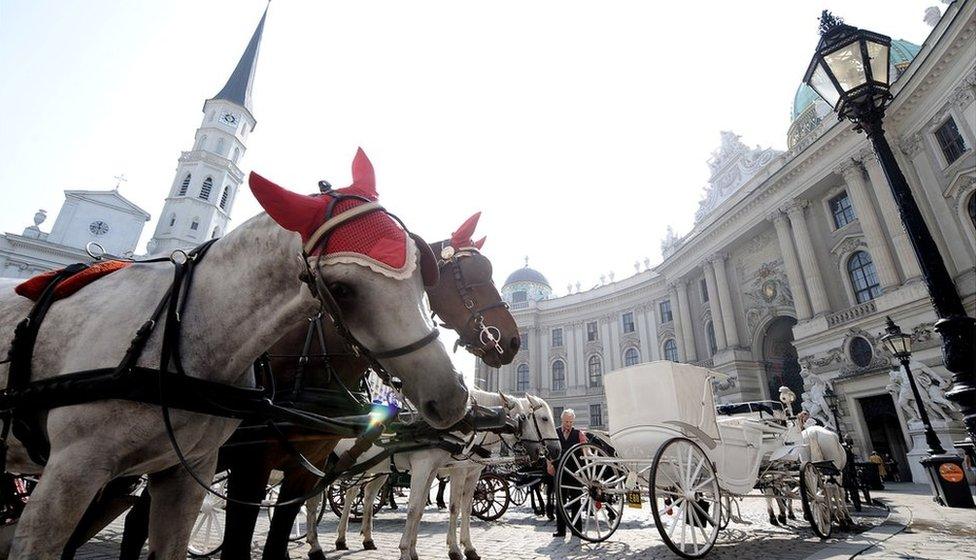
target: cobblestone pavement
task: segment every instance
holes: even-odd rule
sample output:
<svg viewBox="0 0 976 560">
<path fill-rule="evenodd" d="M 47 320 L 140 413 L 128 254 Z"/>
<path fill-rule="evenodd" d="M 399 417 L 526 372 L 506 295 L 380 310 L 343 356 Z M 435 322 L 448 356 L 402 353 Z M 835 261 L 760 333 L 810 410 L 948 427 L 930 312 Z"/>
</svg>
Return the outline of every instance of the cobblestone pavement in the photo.
<svg viewBox="0 0 976 560">
<path fill-rule="evenodd" d="M 484 560 L 582 559 L 638 559 L 677 558 L 662 542 L 653 523 L 647 503 L 642 510 L 627 509 L 618 531 L 608 541 L 598 544 L 581 543 L 577 538 L 553 539 L 554 524 L 534 515 L 528 506 L 512 507 L 499 521 L 488 523 L 476 519 L 472 520 L 472 539 Z M 773 558 L 787 560 L 801 560 L 837 541 L 833 538 L 825 542 L 815 537 L 804 520 L 791 521 L 789 529 L 768 524 L 763 499 L 748 499 L 742 502 L 742 518 L 746 523 L 732 522 L 722 534 L 709 559 L 732 559 Z M 329 559 L 368 560 L 391 560 L 399 557 L 398 544 L 405 516 L 402 505 L 397 513 L 386 509 L 378 514 L 374 527 L 374 537 L 378 551 L 362 551 L 357 525 L 351 525 L 348 538 L 351 551 L 334 551 L 336 517 L 327 512 L 320 526 L 321 543 Z M 417 547 L 421 559 L 447 558 L 446 538 L 447 514 L 428 505 L 420 528 Z M 78 559 L 116 559 L 121 536 L 121 523 L 119 519 L 80 551 Z M 885 514 L 877 509 L 872 516 L 857 519 L 867 528 L 881 523 Z M 292 559 L 306 559 L 307 544 L 301 542 L 291 546 Z M 258 541 L 263 544 L 263 533 L 267 528 L 267 516 L 259 516 Z M 256 547 L 255 558 L 261 555 Z M 841 540 L 849 535 L 840 533 Z"/>
</svg>

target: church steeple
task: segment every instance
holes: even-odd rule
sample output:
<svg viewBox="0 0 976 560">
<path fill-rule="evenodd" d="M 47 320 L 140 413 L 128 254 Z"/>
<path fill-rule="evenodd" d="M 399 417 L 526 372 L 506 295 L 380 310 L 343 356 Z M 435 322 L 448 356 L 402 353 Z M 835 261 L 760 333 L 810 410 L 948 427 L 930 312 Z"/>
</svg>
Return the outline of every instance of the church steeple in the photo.
<svg viewBox="0 0 976 560">
<path fill-rule="evenodd" d="M 252 111 L 251 96 L 251 91 L 254 80 L 258 55 L 268 9 L 270 1 L 235 69 L 222 89 L 211 99 L 229 101 L 245 108 L 250 112 Z"/>
<path fill-rule="evenodd" d="M 221 236 L 227 231 L 237 192 L 245 177 L 245 173 L 239 166 L 246 149 L 246 141 L 257 123 L 252 114 L 251 95 L 259 49 L 267 13 L 266 8 L 241 58 L 226 84 L 216 96 L 205 101 L 203 108 L 204 116 L 191 149 L 182 153 L 179 159 L 176 173 L 153 236 L 147 247 L 149 253 L 163 253 L 193 247 L 208 239 Z"/>
</svg>

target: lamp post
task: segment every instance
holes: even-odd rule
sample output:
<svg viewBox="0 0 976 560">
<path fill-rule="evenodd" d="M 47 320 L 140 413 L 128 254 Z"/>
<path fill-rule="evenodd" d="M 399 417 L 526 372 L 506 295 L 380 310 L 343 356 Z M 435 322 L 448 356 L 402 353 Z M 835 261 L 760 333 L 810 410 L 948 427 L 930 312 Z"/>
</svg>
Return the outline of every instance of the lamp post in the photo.
<svg viewBox="0 0 976 560">
<path fill-rule="evenodd" d="M 829 386 L 825 389 L 824 396 L 832 415 L 836 432 L 841 441 L 843 441 L 843 436 L 837 413 L 838 409 L 838 403 L 839 399 Z"/>
<path fill-rule="evenodd" d="M 947 454 L 931 424 L 925 403 L 920 393 L 909 365 L 911 356 L 911 335 L 903 333 L 890 317 L 886 317 L 886 334 L 880 338 L 885 347 L 901 364 L 913 394 L 918 415 L 923 425 L 929 455 L 920 461 L 929 474 L 938 501 L 947 506 L 971 508 L 975 507 L 966 481 L 961 458 L 955 455 Z"/>
<path fill-rule="evenodd" d="M 816 91 L 837 112 L 840 119 L 848 119 L 853 122 L 855 130 L 865 132 L 872 144 L 889 184 L 903 224 L 910 239 L 938 319 L 933 329 L 942 336 L 945 368 L 953 374 L 953 385 L 945 396 L 956 404 L 963 416 L 970 439 L 962 445 L 973 448 L 976 432 L 976 319 L 968 317 L 936 244 L 924 221 L 914 197 L 885 137 L 883 123 L 886 107 L 892 98 L 890 91 L 889 61 L 890 37 L 849 26 L 825 10 L 820 19 L 821 38 L 803 81 Z"/>
</svg>

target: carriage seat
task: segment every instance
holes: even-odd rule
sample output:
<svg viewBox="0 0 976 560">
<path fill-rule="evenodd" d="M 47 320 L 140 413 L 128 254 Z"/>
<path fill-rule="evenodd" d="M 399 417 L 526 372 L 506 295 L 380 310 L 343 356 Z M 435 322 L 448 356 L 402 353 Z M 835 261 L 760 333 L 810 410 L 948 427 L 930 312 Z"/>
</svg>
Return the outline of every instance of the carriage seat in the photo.
<svg viewBox="0 0 976 560">
<path fill-rule="evenodd" d="M 102 277 L 131 265 L 131 262 L 110 260 L 96 263 L 76 273 L 58 284 L 54 290 L 53 301 L 69 297 L 89 284 Z M 39 274 L 27 280 L 15 287 L 15 293 L 36 302 L 50 283 L 64 269 L 60 269 Z"/>
</svg>

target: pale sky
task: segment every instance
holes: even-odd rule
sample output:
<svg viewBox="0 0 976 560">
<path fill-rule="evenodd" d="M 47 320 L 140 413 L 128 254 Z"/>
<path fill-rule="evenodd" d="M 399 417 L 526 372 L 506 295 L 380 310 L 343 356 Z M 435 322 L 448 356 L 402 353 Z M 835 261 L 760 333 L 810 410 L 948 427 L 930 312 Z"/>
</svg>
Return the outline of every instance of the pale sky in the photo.
<svg viewBox="0 0 976 560">
<path fill-rule="evenodd" d="M 274 0 L 269 11 L 252 95 L 257 126 L 241 164 L 295 191 L 312 192 L 321 177 L 340 187 L 348 184 L 350 161 L 360 145 L 374 162 L 381 201 L 429 240 L 444 238 L 475 210 L 484 211 L 478 233 L 489 236 L 485 251 L 493 261 L 498 284 L 528 256 L 560 295 L 577 279 L 587 288 L 612 269 L 618 280 L 632 274 L 634 260 L 660 262 L 660 242 L 669 224 L 681 235 L 689 230 L 709 175 L 706 161 L 719 142 L 719 130 L 735 130 L 746 144 L 785 148 L 791 101 L 817 41 L 817 16 L 826 7 L 851 24 L 921 44 L 931 29 L 922 22 L 924 9 L 937 0 L 694 2 L 532 0 L 479 2 Z M 0 231 L 21 232 L 39 207 L 48 210 L 47 232 L 63 200 L 63 189 L 111 189 L 114 175 L 126 174 L 122 194 L 151 213 L 139 250 L 150 237 L 181 152 L 191 147 L 204 100 L 217 94 L 237 62 L 265 6 L 264 0 L 0 0 Z M 245 187 L 232 212 L 237 225 L 259 210 Z"/>
</svg>

